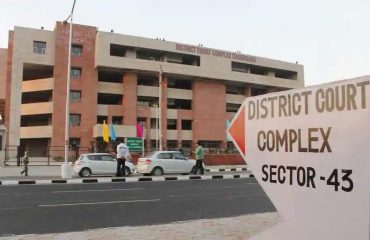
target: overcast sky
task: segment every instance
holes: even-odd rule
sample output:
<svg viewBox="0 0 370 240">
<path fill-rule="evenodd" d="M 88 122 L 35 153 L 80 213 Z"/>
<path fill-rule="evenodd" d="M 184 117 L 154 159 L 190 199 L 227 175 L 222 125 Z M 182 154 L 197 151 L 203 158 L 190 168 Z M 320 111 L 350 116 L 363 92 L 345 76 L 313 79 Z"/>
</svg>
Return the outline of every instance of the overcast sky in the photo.
<svg viewBox="0 0 370 240">
<path fill-rule="evenodd" d="M 75 11 L 74 22 L 82 24 L 96 26 L 103 31 L 109 31 L 113 28 L 116 33 L 126 34 L 153 38 L 162 37 L 170 41 L 197 45 L 201 43 L 205 47 L 216 48 L 229 51 L 241 51 L 242 53 L 292 62 L 298 62 L 304 65 L 306 86 L 370 74 L 370 0 L 309 0 L 305 1 L 293 0 L 188 0 L 184 1 L 166 0 L 77 0 Z M 0 48 L 7 48 L 8 32 L 16 26 L 39 28 L 43 26 L 52 31 L 56 21 L 64 20 L 69 15 L 73 0 L 0 0 Z"/>
</svg>

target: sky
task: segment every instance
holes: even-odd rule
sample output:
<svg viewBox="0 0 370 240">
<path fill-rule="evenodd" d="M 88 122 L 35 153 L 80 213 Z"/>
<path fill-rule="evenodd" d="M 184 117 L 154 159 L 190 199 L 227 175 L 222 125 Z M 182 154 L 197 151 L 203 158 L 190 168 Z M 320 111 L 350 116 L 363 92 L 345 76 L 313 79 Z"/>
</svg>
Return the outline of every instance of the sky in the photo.
<svg viewBox="0 0 370 240">
<path fill-rule="evenodd" d="M 308 86 L 361 76 L 370 74 L 370 0 L 309 0 L 305 1 L 293 0 L 188 0 L 184 1 L 166 0 L 77 0 L 74 15 L 74 23 L 96 26 L 102 31 L 108 31 L 112 29 L 117 33 L 153 38 L 159 37 L 171 41 L 196 45 L 201 44 L 205 47 L 221 49 L 233 52 L 240 51 L 245 54 L 291 62 L 298 62 L 304 65 L 305 86 Z M 8 30 L 12 30 L 16 26 L 38 28 L 42 26 L 49 30 L 54 30 L 55 22 L 64 20 L 68 15 L 71 9 L 73 0 L 0 0 L 0 48 L 6 48 L 8 40 Z"/>
</svg>

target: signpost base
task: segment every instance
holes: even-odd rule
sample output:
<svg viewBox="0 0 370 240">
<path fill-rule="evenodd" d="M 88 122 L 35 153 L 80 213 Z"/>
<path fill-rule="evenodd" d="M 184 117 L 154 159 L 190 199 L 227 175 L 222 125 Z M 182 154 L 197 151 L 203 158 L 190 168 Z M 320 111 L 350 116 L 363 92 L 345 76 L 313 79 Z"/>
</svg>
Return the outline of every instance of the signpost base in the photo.
<svg viewBox="0 0 370 240">
<path fill-rule="evenodd" d="M 72 166 L 69 164 L 62 164 L 61 167 L 61 177 L 67 179 L 71 178 L 72 176 Z"/>
</svg>

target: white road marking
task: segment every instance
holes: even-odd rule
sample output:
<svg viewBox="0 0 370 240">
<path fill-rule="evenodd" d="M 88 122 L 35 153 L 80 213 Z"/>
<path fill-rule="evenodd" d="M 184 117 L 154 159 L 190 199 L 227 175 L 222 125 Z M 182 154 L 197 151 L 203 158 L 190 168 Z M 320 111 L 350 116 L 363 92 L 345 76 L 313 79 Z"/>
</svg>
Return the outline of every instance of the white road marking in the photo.
<svg viewBox="0 0 370 240">
<path fill-rule="evenodd" d="M 93 190 L 77 190 L 61 191 L 54 191 L 51 193 L 67 193 L 84 192 L 101 192 L 118 191 L 124 191 L 141 190 L 145 188 L 129 188 L 127 189 L 109 189 Z"/>
<path fill-rule="evenodd" d="M 161 200 L 159 199 L 148 199 L 146 200 L 134 200 L 118 201 L 100 202 L 95 202 L 77 203 L 57 204 L 43 205 L 38 205 L 38 207 L 58 207 L 71 206 L 88 205 L 93 205 L 110 204 L 125 203 L 129 203 L 146 202 L 156 202 Z"/>
</svg>

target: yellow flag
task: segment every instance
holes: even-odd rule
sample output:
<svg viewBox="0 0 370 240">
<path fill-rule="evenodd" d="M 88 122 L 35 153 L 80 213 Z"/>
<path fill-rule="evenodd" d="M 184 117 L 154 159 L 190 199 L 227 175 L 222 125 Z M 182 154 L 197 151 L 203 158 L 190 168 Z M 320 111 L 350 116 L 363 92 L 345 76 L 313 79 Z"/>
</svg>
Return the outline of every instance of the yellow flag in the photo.
<svg viewBox="0 0 370 240">
<path fill-rule="evenodd" d="M 103 141 L 108 143 L 109 141 L 109 134 L 108 127 L 105 121 L 103 123 Z"/>
</svg>

